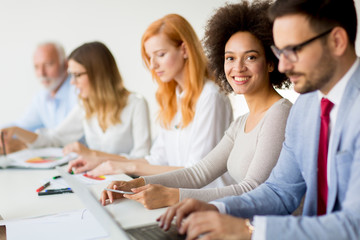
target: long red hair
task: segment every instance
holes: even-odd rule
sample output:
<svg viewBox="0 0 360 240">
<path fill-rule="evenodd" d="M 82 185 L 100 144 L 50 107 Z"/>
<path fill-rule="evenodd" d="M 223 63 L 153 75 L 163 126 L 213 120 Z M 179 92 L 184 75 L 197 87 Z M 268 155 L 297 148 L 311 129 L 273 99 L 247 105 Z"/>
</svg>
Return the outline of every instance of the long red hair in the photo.
<svg viewBox="0 0 360 240">
<path fill-rule="evenodd" d="M 144 45 L 147 40 L 153 36 L 164 33 L 174 46 L 180 47 L 184 42 L 188 57 L 185 63 L 184 70 L 185 75 L 184 96 L 181 101 L 181 109 L 182 117 L 181 128 L 185 128 L 194 119 L 196 104 L 206 81 L 211 79 L 208 69 L 207 59 L 204 53 L 201 43 L 194 30 L 187 20 L 181 16 L 176 14 L 169 14 L 160 19 L 157 20 L 148 27 L 142 37 L 141 44 L 141 52 L 143 60 L 146 66 L 152 72 L 152 78 L 156 80 L 158 87 L 156 94 L 157 101 L 160 106 L 160 110 L 158 116 L 160 122 L 165 128 L 169 128 L 171 122 L 177 111 L 176 88 L 177 84 L 175 80 L 166 83 L 162 82 L 156 74 L 154 70 L 151 70 L 149 57 L 146 53 Z"/>
</svg>

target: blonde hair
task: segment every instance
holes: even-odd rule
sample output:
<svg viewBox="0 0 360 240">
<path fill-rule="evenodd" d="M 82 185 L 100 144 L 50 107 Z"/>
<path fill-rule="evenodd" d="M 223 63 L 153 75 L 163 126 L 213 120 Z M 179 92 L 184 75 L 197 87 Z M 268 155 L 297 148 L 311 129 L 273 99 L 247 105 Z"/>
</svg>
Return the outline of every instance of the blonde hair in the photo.
<svg viewBox="0 0 360 240">
<path fill-rule="evenodd" d="M 122 111 L 127 104 L 127 100 L 130 92 L 124 87 L 122 78 L 119 71 L 115 60 L 109 49 L 102 42 L 89 42 L 91 43 L 86 43 L 77 48 L 70 54 L 68 58 L 73 60 L 84 66 L 86 70 L 90 85 L 90 90 L 89 97 L 85 99 L 80 97 L 81 100 L 85 109 L 87 119 L 88 119 L 96 114 L 99 124 L 103 130 L 108 128 L 110 125 L 114 125 L 121 122 L 120 116 Z"/>
<path fill-rule="evenodd" d="M 141 52 L 143 60 L 147 68 L 150 70 L 150 60 L 146 53 L 144 43 L 150 38 L 161 33 L 167 36 L 167 37 L 175 47 L 180 47 L 184 42 L 188 58 L 186 60 L 184 68 L 185 77 L 184 90 L 184 96 L 181 101 L 181 109 L 182 117 L 181 128 L 185 128 L 193 120 L 195 113 L 195 109 L 197 101 L 201 93 L 207 79 L 210 79 L 210 75 L 208 70 L 207 59 L 204 53 L 201 43 L 189 22 L 181 16 L 176 14 L 169 14 L 151 24 L 146 30 L 142 37 L 141 44 Z M 151 70 L 152 76 L 156 81 L 158 85 L 156 96 L 157 101 L 160 106 L 160 109 L 158 117 L 163 127 L 168 128 L 177 111 L 176 88 L 177 84 L 175 80 L 168 82 L 162 82 L 153 69 Z"/>
</svg>

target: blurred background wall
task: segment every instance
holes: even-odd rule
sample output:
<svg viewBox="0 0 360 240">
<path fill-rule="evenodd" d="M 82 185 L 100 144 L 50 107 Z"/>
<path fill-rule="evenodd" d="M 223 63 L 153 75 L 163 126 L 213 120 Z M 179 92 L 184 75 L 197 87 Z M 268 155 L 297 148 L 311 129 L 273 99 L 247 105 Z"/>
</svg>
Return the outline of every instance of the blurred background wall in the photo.
<svg viewBox="0 0 360 240">
<path fill-rule="evenodd" d="M 155 134 L 156 130 L 155 117 L 158 108 L 154 97 L 156 86 L 152 80 L 150 74 L 143 65 L 140 53 L 140 40 L 143 32 L 151 22 L 169 13 L 178 13 L 187 19 L 192 25 L 198 34 L 199 38 L 203 38 L 204 26 L 217 7 L 223 6 L 225 2 L 239 2 L 234 0 L 229 1 L 219 0 L 184 0 L 180 1 L 170 0 L 63 0 L 0 0 L 0 105 L 1 109 L 0 118 L 0 125 L 18 118 L 27 107 L 33 95 L 42 87 L 34 75 L 32 55 L 35 47 L 39 42 L 50 40 L 59 41 L 65 48 L 67 54 L 83 43 L 91 41 L 101 41 L 107 45 L 115 57 L 126 86 L 130 90 L 142 94 L 148 101 Z M 247 107 L 242 96 L 231 96 L 235 117 L 246 112 Z M 298 95 L 292 90 L 280 91 L 282 95 L 294 102 Z M 357 41 L 357 53 L 360 53 L 360 41 L 358 36 Z M 360 5 L 360 0 L 354 0 L 359 13 Z"/>
</svg>

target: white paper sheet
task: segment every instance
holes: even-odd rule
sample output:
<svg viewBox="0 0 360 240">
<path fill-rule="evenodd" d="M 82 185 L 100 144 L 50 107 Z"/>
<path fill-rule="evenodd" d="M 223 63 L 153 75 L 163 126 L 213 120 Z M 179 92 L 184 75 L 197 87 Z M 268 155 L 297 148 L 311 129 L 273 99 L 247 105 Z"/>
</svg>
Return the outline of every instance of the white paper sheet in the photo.
<svg viewBox="0 0 360 240">
<path fill-rule="evenodd" d="M 56 240 L 61 240 L 65 239 L 69 240 L 102 239 L 108 237 L 108 235 L 101 225 L 87 209 L 83 209 L 76 211 L 68 212 L 52 215 L 34 218 L 17 220 L 5 221 L 7 220 L 0 221 L 0 225 L 6 225 L 6 232 L 7 240 L 21 240 L 26 239 L 49 240 L 49 239 Z"/>
<path fill-rule="evenodd" d="M 100 176 L 95 179 L 88 177 L 83 173 L 79 173 L 81 174 L 75 174 L 75 177 L 80 181 L 85 184 L 90 185 L 103 184 L 107 184 L 104 186 L 106 186 L 112 181 L 114 181 L 118 179 L 112 175 L 108 175 Z M 50 182 L 50 186 L 49 186 L 44 190 L 53 189 L 68 188 L 69 186 L 62 178 L 52 179 L 51 179 L 45 178 L 47 179 L 43 179 L 43 181 L 38 185 L 40 186 L 48 182 Z"/>
</svg>

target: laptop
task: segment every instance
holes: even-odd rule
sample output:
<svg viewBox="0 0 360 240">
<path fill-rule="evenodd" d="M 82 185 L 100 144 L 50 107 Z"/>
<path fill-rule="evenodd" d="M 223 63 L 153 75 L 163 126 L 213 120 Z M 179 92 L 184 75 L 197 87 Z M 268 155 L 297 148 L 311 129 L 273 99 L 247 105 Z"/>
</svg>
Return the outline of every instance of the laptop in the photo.
<svg viewBox="0 0 360 240">
<path fill-rule="evenodd" d="M 68 184 L 81 200 L 87 208 L 97 219 L 101 219 L 100 223 L 108 233 L 111 239 L 134 239 L 139 240 L 144 239 L 148 240 L 155 239 L 163 240 L 161 239 L 184 239 L 187 237 L 184 235 L 180 235 L 178 234 L 175 226 L 173 226 L 166 232 L 159 227 L 157 223 L 152 224 L 148 225 L 125 229 L 116 221 L 108 210 L 100 204 L 100 202 L 88 187 L 73 176 L 60 167 L 56 167 L 57 170 L 62 177 Z"/>
</svg>

